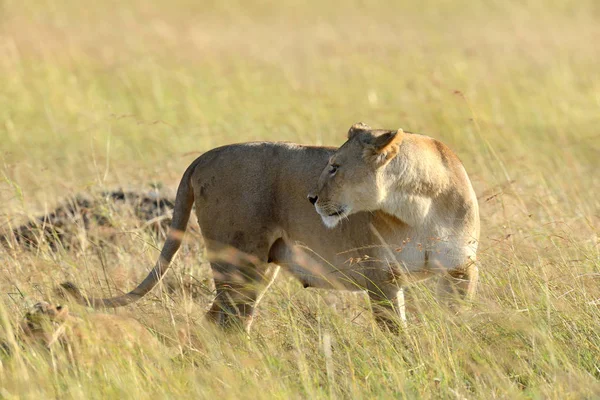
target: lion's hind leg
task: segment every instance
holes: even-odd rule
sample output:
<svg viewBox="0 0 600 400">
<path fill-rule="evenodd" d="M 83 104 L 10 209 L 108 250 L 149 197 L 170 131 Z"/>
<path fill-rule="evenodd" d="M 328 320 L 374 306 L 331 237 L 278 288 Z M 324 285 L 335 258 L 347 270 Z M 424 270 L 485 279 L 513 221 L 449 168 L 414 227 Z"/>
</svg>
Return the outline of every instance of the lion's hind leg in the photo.
<svg viewBox="0 0 600 400">
<path fill-rule="evenodd" d="M 207 319 L 224 328 L 237 327 L 249 332 L 253 319 L 255 310 L 264 293 L 275 279 L 280 268 L 269 263 L 269 246 L 261 246 L 256 243 L 237 243 L 237 247 L 215 244 L 214 242 L 206 244 L 216 289 L 216 296 L 212 306 L 208 312 Z M 240 248 L 247 249 L 244 252 Z"/>
<path fill-rule="evenodd" d="M 237 265 L 223 262 L 211 262 L 216 291 L 216 295 L 212 305 L 207 315 L 207 319 L 213 322 L 223 328 L 232 328 L 236 327 L 248 331 L 252 322 L 255 307 L 258 296 L 258 287 L 260 280 L 257 270 L 241 268 Z"/>
</svg>

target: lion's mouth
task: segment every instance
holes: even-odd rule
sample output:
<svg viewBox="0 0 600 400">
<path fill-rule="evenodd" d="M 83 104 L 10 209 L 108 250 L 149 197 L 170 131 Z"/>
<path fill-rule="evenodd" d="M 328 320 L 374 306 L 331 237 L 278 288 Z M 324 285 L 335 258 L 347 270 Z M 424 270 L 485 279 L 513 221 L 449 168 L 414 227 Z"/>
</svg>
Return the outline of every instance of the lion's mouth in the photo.
<svg viewBox="0 0 600 400">
<path fill-rule="evenodd" d="M 342 220 L 350 214 L 351 207 L 347 206 L 341 206 L 333 211 L 327 210 L 317 208 L 317 211 L 320 215 L 325 225 L 329 228 L 334 228 Z"/>
<path fill-rule="evenodd" d="M 342 208 L 329 214 L 328 215 L 328 216 L 333 217 L 333 216 L 337 216 L 339 217 L 344 215 L 345 214 L 345 210 L 346 209 Z"/>
<path fill-rule="evenodd" d="M 326 204 L 326 207 L 322 207 L 318 205 L 315 205 L 316 211 L 321 217 L 324 223 L 328 228 L 332 228 L 338 225 L 344 218 L 348 217 L 351 213 L 352 207 L 348 205 Z"/>
<path fill-rule="evenodd" d="M 327 217 L 337 217 L 339 218 L 344 217 L 348 215 L 349 207 L 345 206 L 340 206 L 339 208 L 333 211 L 326 214 Z"/>
</svg>

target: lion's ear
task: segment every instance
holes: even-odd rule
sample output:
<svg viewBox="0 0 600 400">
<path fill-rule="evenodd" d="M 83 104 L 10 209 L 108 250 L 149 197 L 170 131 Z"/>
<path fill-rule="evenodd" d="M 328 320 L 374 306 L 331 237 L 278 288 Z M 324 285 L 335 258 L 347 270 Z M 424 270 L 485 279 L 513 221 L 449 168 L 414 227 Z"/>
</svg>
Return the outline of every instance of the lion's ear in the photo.
<svg viewBox="0 0 600 400">
<path fill-rule="evenodd" d="M 373 138 L 365 149 L 365 157 L 366 157 L 379 166 L 385 165 L 395 157 L 399 151 L 400 144 L 401 144 L 404 137 L 404 133 L 402 129 L 398 129 L 397 131 L 389 131 Z"/>
<path fill-rule="evenodd" d="M 396 153 L 398 147 L 401 143 L 404 137 L 404 133 L 402 129 L 398 129 L 397 131 L 390 131 L 381 135 L 377 136 L 372 143 L 374 147 L 376 152 L 381 153 L 388 153 L 394 150 L 395 147 Z"/>
<path fill-rule="evenodd" d="M 369 126 L 361 122 L 360 122 L 353 125 L 352 126 L 349 130 L 347 135 L 348 139 L 351 139 L 361 132 L 367 132 L 372 130 L 373 129 Z"/>
</svg>

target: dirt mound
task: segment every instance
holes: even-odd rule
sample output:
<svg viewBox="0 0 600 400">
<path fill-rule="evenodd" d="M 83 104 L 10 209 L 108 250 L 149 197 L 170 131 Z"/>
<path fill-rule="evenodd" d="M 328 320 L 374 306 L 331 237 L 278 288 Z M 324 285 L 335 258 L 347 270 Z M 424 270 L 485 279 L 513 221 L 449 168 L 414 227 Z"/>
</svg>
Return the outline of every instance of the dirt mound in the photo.
<svg viewBox="0 0 600 400">
<path fill-rule="evenodd" d="M 117 190 L 108 192 L 103 192 L 96 196 L 80 194 L 63 201 L 56 209 L 44 215 L 39 216 L 1 236 L 0 240 L 3 244 L 14 247 L 36 248 L 45 244 L 54 250 L 61 248 L 68 249 L 80 245 L 84 239 L 91 237 L 109 241 L 114 238 L 110 230 L 126 227 L 133 229 L 141 229 L 163 237 L 166 233 L 170 222 L 174 199 L 165 197 L 156 192 L 141 192 Z"/>
</svg>

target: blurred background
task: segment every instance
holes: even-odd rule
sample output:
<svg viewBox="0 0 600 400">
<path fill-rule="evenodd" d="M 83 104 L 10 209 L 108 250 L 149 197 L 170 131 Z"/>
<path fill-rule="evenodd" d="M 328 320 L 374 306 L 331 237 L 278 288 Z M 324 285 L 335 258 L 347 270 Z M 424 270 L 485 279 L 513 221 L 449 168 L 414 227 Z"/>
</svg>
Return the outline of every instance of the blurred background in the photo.
<svg viewBox="0 0 600 400">
<path fill-rule="evenodd" d="M 284 140 L 310 144 L 341 145 L 349 126 L 361 120 L 375 127 L 397 128 L 424 133 L 445 141 L 463 159 L 480 192 L 518 177 L 519 184 L 547 185 L 565 195 L 579 195 L 598 185 L 600 102 L 600 4 L 596 1 L 400 1 L 154 1 L 31 1 L 1 0 L 0 5 L 0 166 L 5 181 L 0 187 L 2 207 L 40 207 L 60 195 L 89 186 L 142 184 L 157 180 L 174 187 L 187 164 L 203 151 L 227 143 L 257 140 Z M 567 174 L 573 179 L 556 180 L 556 175 Z"/>
<path fill-rule="evenodd" d="M 599 395 L 598 342 L 600 246 L 600 0 L 422 0 L 418 1 L 132 0 L 0 0 L 0 231 L 5 232 L 32 216 L 48 212 L 68 196 L 118 188 L 147 191 L 156 186 L 172 193 L 188 163 L 207 150 L 227 143 L 267 140 L 338 146 L 345 141 L 347 129 L 359 120 L 376 128 L 403 129 L 432 136 L 448 144 L 463 161 L 479 198 L 482 228 L 479 256 L 482 266 L 480 292 L 468 325 L 447 323 L 448 314 L 436 313 L 427 284 L 412 292 L 434 312 L 412 326 L 403 339 L 414 352 L 392 351 L 389 337 L 355 324 L 368 316 L 365 300 L 336 292 L 339 315 L 322 306 L 322 291 L 305 291 L 293 280 L 281 278 L 265 301 L 263 317 L 257 319 L 256 331 L 264 346 L 247 349 L 250 368 L 226 344 L 217 346 L 205 371 L 195 363 L 180 376 L 180 388 L 188 388 L 188 370 L 201 393 L 223 393 L 221 383 L 210 379 L 212 371 L 236 378 L 238 395 L 278 393 L 284 398 L 300 391 L 309 399 L 327 388 L 343 397 L 399 397 L 397 388 L 428 397 L 505 397 L 528 394 L 542 398 L 562 398 L 573 389 L 588 399 Z M 122 214 L 114 213 L 112 245 L 85 252 L 0 250 L 3 273 L 2 293 L 16 293 L 18 300 L 3 297 L 3 305 L 18 315 L 27 296 L 47 295 L 56 283 L 66 278 L 90 283 L 95 294 L 106 281 L 124 290 L 138 282 L 154 262 L 162 240 L 130 232 Z M 148 313 L 147 324 L 185 323 L 200 332 L 203 309 L 164 301 L 139 303 Z M 333 352 L 338 386 L 320 365 L 322 329 L 331 331 L 339 349 Z M 198 233 L 189 236 L 196 247 L 179 255 L 174 267 L 198 265 L 201 252 Z M 91 394 L 105 378 L 117 388 L 124 375 L 117 373 L 86 381 Z M 207 268 L 189 274 L 195 281 L 210 282 Z M 170 381 L 141 395 L 177 389 Z M 53 391 L 54 378 L 48 378 L 44 390 Z M 81 385 L 67 379 L 65 387 Z M 32 385 L 15 380 L 22 389 Z M 210 289 L 202 294 L 210 302 Z"/>
</svg>

